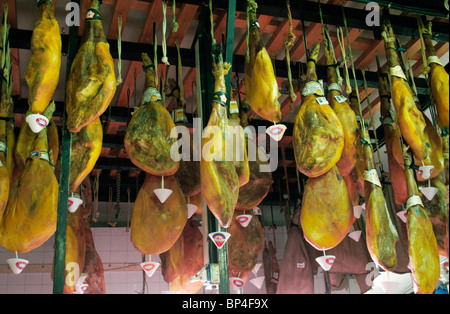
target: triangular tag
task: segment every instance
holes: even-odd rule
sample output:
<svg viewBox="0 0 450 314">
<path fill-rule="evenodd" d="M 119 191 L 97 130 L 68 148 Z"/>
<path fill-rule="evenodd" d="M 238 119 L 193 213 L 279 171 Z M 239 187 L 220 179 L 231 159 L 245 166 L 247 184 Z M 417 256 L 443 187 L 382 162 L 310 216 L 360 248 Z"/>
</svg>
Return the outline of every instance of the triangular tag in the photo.
<svg viewBox="0 0 450 314">
<path fill-rule="evenodd" d="M 223 247 L 223 246 L 227 241 L 231 235 L 229 233 L 225 232 L 213 232 L 215 233 L 210 233 L 209 236 L 214 243 L 219 249 Z"/>
</svg>

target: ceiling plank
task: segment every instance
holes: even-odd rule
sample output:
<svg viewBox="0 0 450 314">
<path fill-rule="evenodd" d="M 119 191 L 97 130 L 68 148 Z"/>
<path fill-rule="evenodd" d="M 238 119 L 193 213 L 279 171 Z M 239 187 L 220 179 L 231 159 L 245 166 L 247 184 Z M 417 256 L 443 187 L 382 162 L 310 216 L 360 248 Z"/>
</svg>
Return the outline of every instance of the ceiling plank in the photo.
<svg viewBox="0 0 450 314">
<path fill-rule="evenodd" d="M 176 39 L 181 45 L 190 26 L 197 12 L 198 6 L 189 4 L 182 4 L 180 9 L 176 16 L 176 20 L 179 25 L 178 31 L 176 33 L 172 32 L 169 36 L 167 42 L 169 46 L 175 46 Z"/>
<path fill-rule="evenodd" d="M 118 37 L 118 18 L 121 17 L 122 19 L 122 34 L 123 32 L 124 27 L 125 29 L 126 22 L 131 5 L 133 1 L 130 1 L 116 0 L 116 3 L 115 3 L 113 16 L 111 21 L 111 25 L 109 30 L 108 39 L 117 39 Z"/>
</svg>

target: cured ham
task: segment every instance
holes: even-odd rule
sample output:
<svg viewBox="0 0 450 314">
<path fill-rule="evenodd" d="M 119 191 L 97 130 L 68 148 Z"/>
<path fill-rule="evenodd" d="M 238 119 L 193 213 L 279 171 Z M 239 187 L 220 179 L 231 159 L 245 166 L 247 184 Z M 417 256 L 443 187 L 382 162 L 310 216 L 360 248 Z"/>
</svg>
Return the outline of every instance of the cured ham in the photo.
<svg viewBox="0 0 450 314">
<path fill-rule="evenodd" d="M 12 172 L 14 167 L 14 162 L 13 158 L 8 158 L 14 147 L 15 142 L 14 131 L 10 132 L 8 130 L 13 128 L 7 120 L 12 116 L 13 101 L 2 92 L 2 98 L 0 101 L 0 224 L 8 201 L 10 188 L 13 184 Z"/>
<path fill-rule="evenodd" d="M 117 84 L 114 69 L 114 62 L 109 50 L 109 45 L 104 34 L 99 10 L 100 9 L 101 0 L 92 0 L 86 15 L 84 31 L 80 47 L 73 61 L 66 86 L 66 97 L 67 127 L 71 132 L 76 133 L 99 117 L 108 107 L 115 93 Z"/>
<path fill-rule="evenodd" d="M 429 76 L 429 83 L 433 100 L 436 105 L 438 121 L 441 128 L 449 127 L 449 75 L 441 62 L 437 56 L 431 37 L 432 37 L 432 33 L 431 22 L 429 22 L 428 27 L 424 27 L 422 20 L 419 19 L 419 25 L 421 25 L 420 29 L 422 33 L 427 58 L 430 69 Z"/>
<path fill-rule="evenodd" d="M 33 142 L 37 139 L 37 134 L 33 132 L 30 128 L 27 123 L 23 123 L 20 128 L 19 135 L 17 139 L 16 144 L 14 151 L 14 156 L 15 164 L 19 172 L 23 171 L 27 162 L 31 149 Z M 55 109 L 55 103 L 51 102 L 47 107 L 43 113 L 43 115 L 50 121 L 46 128 L 48 137 L 48 145 L 49 161 L 52 166 L 55 165 L 58 158 L 59 150 L 59 137 L 57 128 L 52 118 L 53 113 Z M 32 111 L 28 111 L 25 115 L 26 118 Z"/>
<path fill-rule="evenodd" d="M 0 245 L 12 252 L 25 253 L 30 251 L 38 247 L 50 238 L 54 233 L 56 229 L 56 223 L 58 196 L 59 185 L 49 162 L 48 153 L 48 147 L 47 130 L 45 129 L 38 134 L 31 147 L 31 151 L 24 169 L 17 180 L 11 188 L 9 200 L 0 225 Z"/>
<path fill-rule="evenodd" d="M 194 161 L 194 156 L 198 156 L 198 149 L 197 145 L 194 145 L 193 137 L 191 133 L 189 133 L 189 160 L 181 159 L 179 168 L 175 175 L 186 197 L 190 197 L 199 194 L 201 191 L 200 176 L 200 162 L 195 160 Z M 180 88 L 177 88 L 175 80 L 170 78 L 167 85 L 172 89 L 172 93 L 175 103 L 175 107 L 171 114 L 176 126 L 180 126 L 187 127 L 187 121 L 185 107 L 180 94 Z M 182 147 L 182 149 L 187 149 L 186 147 Z M 179 154 L 183 154 L 182 150 Z"/>
<path fill-rule="evenodd" d="M 187 221 L 187 204 L 183 193 L 176 180 L 172 175 L 164 178 L 164 187 L 173 191 L 167 200 L 162 204 L 153 190 L 161 188 L 161 177 L 154 176 L 150 174 L 147 174 L 145 181 L 139 192 L 133 207 L 133 213 L 131 221 L 131 241 L 138 251 L 146 255 L 159 254 L 169 250 L 178 239 L 182 233 Z"/>
<path fill-rule="evenodd" d="M 442 174 L 421 186 L 424 188 L 430 186 L 436 188 L 437 192 L 433 199 L 429 200 L 423 195 L 423 191 L 421 196 L 424 208 L 433 227 L 434 234 L 436 238 L 438 246 L 439 254 L 443 256 L 446 256 L 445 246 L 446 228 L 448 217 L 448 206 L 446 198 L 447 192 L 447 186 L 445 185 L 444 178 L 443 174 Z"/>
<path fill-rule="evenodd" d="M 394 120 L 390 111 L 391 107 L 390 96 L 388 89 L 388 84 L 387 77 L 383 75 L 379 75 L 379 87 L 382 119 L 385 133 L 386 149 L 388 157 L 389 174 L 394 193 L 394 196 L 396 204 L 402 204 L 406 203 L 408 196 L 406 179 L 402 165 L 398 162 L 399 159 L 394 156 L 395 152 L 402 154 L 401 143 L 402 142 L 400 130 Z M 398 146 L 398 149 L 393 148 Z"/>
<path fill-rule="evenodd" d="M 295 119 L 293 134 L 293 144 L 296 163 L 299 171 L 309 177 L 317 177 L 322 175 L 329 171 L 340 160 L 344 145 L 344 131 L 337 115 L 329 105 L 324 96 L 323 88 L 317 80 L 316 67 L 316 62 L 319 55 L 320 47 L 320 43 L 315 43 L 311 49 L 307 65 L 307 82 L 302 94 L 305 97 Z"/>
<path fill-rule="evenodd" d="M 382 29 L 382 33 L 386 46 L 386 52 L 390 69 L 392 84 L 392 101 L 395 108 L 400 129 L 403 137 L 406 142 L 411 148 L 415 157 L 421 161 L 427 159 L 430 154 L 430 145 L 425 133 L 426 122 L 422 114 L 417 107 L 415 103 L 413 94 L 400 65 L 395 43 L 395 38 L 390 24 L 383 24 Z"/>
<path fill-rule="evenodd" d="M 248 27 L 249 31 L 248 48 L 248 53 L 245 64 L 245 85 L 247 98 L 253 111 L 263 118 L 271 122 L 279 122 L 282 117 L 280 109 L 280 105 L 278 98 L 281 96 L 278 89 L 278 86 L 273 68 L 272 62 L 263 43 L 256 13 L 257 5 L 254 0 L 248 0 L 247 18 L 250 24 Z"/>
<path fill-rule="evenodd" d="M 74 192 L 88 175 L 91 173 L 100 155 L 103 142 L 103 131 L 100 117 L 80 130 L 80 132 L 73 134 L 70 159 L 70 169 L 69 192 Z M 59 162 L 56 168 L 56 173 L 59 173 Z"/>
<path fill-rule="evenodd" d="M 259 146 L 256 149 L 256 159 L 252 159 L 248 161 L 249 169 L 249 179 L 248 183 L 240 187 L 238 199 L 235 210 L 243 211 L 247 210 L 251 210 L 260 204 L 267 195 L 272 183 L 272 173 L 263 171 L 261 167 L 269 164 L 269 161 L 265 157 L 265 153 Z M 247 102 L 243 102 L 240 114 L 241 125 L 244 129 L 248 126 L 247 113 Z M 256 147 L 255 139 L 250 135 L 246 136 L 245 140 L 246 142 L 246 147 Z"/>
<path fill-rule="evenodd" d="M 87 276 L 84 283 L 88 285 L 87 289 L 84 292 L 84 294 L 104 294 L 106 293 L 103 263 L 100 256 L 95 247 L 92 231 L 90 225 L 89 216 L 92 210 L 92 196 L 90 178 L 87 176 L 80 186 L 80 193 L 82 197 L 84 210 L 81 222 L 84 229 L 85 245 L 84 260 L 82 273 L 87 274 Z"/>
<path fill-rule="evenodd" d="M 227 74 L 231 66 L 227 63 L 223 63 L 221 54 L 215 58 L 213 65 L 213 74 L 215 78 L 215 94 L 212 111 L 208 124 L 204 130 L 202 142 L 201 179 L 202 192 L 207 204 L 209 208 L 223 228 L 228 228 L 232 220 L 239 193 L 239 178 L 235 168 L 233 158 L 226 153 L 226 143 L 231 143 L 231 135 L 228 126 L 228 114 L 226 104 L 226 88 L 224 75 Z"/>
<path fill-rule="evenodd" d="M 261 224 L 258 218 L 252 215 L 252 219 L 247 227 L 243 227 L 236 219 L 237 214 L 235 214 L 231 224 L 227 231 L 231 235 L 228 241 L 228 248 L 229 268 L 236 272 L 250 272 L 256 264 L 258 256 L 262 253 L 265 241 Z"/>
<path fill-rule="evenodd" d="M 139 108 L 134 114 L 128 126 L 124 141 L 125 148 L 131 161 L 137 166 L 146 172 L 158 176 L 169 176 L 175 174 L 180 167 L 180 163 L 172 158 L 171 153 L 171 148 L 176 142 L 176 138 L 171 138 L 170 134 L 175 125 L 171 115 L 163 105 L 161 99 L 155 79 L 155 71 L 153 63 L 147 54 L 142 54 L 145 74 L 145 91 Z"/>
<path fill-rule="evenodd" d="M 353 203 L 348 191 L 346 184 L 337 167 L 333 167 L 328 173 L 316 178 L 310 178 L 307 180 L 303 196 L 301 214 L 300 216 L 301 224 L 305 238 L 312 246 L 318 250 L 325 250 L 330 249 L 338 245 L 347 235 L 355 219 L 353 213 Z"/>
<path fill-rule="evenodd" d="M 38 18 L 31 39 L 31 56 L 26 71 L 25 78 L 29 88 L 29 105 L 32 113 L 43 113 L 49 104 L 59 81 L 61 62 L 61 50 L 62 44 L 60 30 L 58 23 L 54 15 L 54 8 L 51 0 L 37 0 L 39 11 Z"/>
<path fill-rule="evenodd" d="M 411 271 L 413 279 L 413 284 L 415 293 L 422 294 L 430 294 L 434 292 L 439 281 L 440 273 L 440 262 L 438 249 L 435 235 L 433 231 L 433 227 L 421 201 L 414 176 L 413 170 L 411 169 L 412 159 L 410 154 L 406 152 L 405 157 L 405 173 L 407 181 L 409 198 L 407 204 L 407 229 L 409 244 L 409 252 L 410 260 L 409 267 Z"/>
<path fill-rule="evenodd" d="M 202 234 L 198 228 L 198 224 L 195 220 L 189 219 L 184 229 L 182 234 L 174 245 L 167 251 L 161 254 L 160 253 L 162 273 L 165 281 L 169 283 L 170 291 L 185 294 L 196 294 L 203 285 L 203 282 L 199 281 L 191 281 L 191 278 L 197 274 L 204 266 L 203 253 L 203 239 Z"/>
<path fill-rule="evenodd" d="M 395 247 L 399 237 L 397 231 L 392 221 L 378 176 L 375 166 L 371 144 L 365 144 L 364 147 L 366 163 L 366 169 L 364 173 L 365 200 L 366 214 L 366 239 L 367 247 L 372 258 L 375 262 L 386 270 L 391 270 L 398 264 Z M 370 138 L 368 132 L 367 126 L 362 127 L 362 134 L 361 138 L 365 140 L 365 143 L 370 143 Z"/>
<path fill-rule="evenodd" d="M 355 165 L 357 157 L 357 152 L 356 143 L 359 139 L 359 129 L 355 113 L 350 106 L 347 98 L 342 94 L 341 87 L 338 80 L 337 66 L 331 41 L 326 40 L 325 43 L 325 54 L 328 67 L 327 69 L 328 89 L 327 99 L 331 107 L 336 114 L 342 126 L 344 134 L 344 145 L 341 156 L 336 165 L 341 175 L 345 177 L 351 173 Z"/>
</svg>

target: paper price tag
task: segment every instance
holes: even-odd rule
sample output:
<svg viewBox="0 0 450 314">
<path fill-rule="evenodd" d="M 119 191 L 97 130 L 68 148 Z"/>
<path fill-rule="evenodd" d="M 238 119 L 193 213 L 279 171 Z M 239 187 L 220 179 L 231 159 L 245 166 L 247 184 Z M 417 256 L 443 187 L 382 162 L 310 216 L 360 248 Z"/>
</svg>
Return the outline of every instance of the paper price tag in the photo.
<svg viewBox="0 0 450 314">
<path fill-rule="evenodd" d="M 414 195 L 408 199 L 407 202 L 407 209 L 408 209 L 414 206 L 419 205 L 423 207 L 423 205 L 422 201 L 420 197 L 416 195 Z"/>
<path fill-rule="evenodd" d="M 347 99 L 345 96 L 341 95 L 338 95 L 334 96 L 335 98 L 339 103 L 342 103 L 348 100 Z"/>
<path fill-rule="evenodd" d="M 316 101 L 321 105 L 328 105 L 329 103 L 325 97 L 316 97 Z"/>
<path fill-rule="evenodd" d="M 364 180 L 372 183 L 380 187 L 382 187 L 381 183 L 378 176 L 376 169 L 372 169 L 368 171 L 365 171 L 364 174 Z"/>
<path fill-rule="evenodd" d="M 173 119 L 175 123 L 182 122 L 187 122 L 187 119 L 185 115 L 184 114 L 184 110 L 181 108 L 177 109 L 176 108 L 173 112 Z"/>
<path fill-rule="evenodd" d="M 305 268 L 305 263 L 303 262 L 298 262 L 297 264 L 297 268 L 301 268 L 301 269 Z"/>
<path fill-rule="evenodd" d="M 231 100 L 230 103 L 230 114 L 239 114 L 239 109 L 236 101 L 235 100 Z"/>
</svg>

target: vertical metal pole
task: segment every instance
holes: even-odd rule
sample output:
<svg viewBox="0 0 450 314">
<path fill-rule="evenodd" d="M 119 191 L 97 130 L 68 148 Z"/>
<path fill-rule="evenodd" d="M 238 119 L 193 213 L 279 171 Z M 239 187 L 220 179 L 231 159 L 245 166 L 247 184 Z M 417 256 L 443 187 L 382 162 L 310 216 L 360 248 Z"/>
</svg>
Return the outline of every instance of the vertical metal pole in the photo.
<svg viewBox="0 0 450 314">
<path fill-rule="evenodd" d="M 59 185 L 59 193 L 57 213 L 57 226 L 55 236 L 54 268 L 53 289 L 53 294 L 63 294 L 65 281 L 65 268 L 66 238 L 67 228 L 68 206 L 69 180 L 72 139 L 72 135 L 68 130 L 66 124 L 66 110 L 64 105 L 63 114 L 62 141 L 61 154 L 61 165 Z M 70 26 L 69 31 L 69 41 L 67 59 L 66 76 L 66 80 L 69 75 L 72 63 L 77 52 L 78 44 L 78 26 Z M 75 2 L 79 5 L 81 1 L 77 0 Z"/>
<path fill-rule="evenodd" d="M 226 42 L 225 49 L 225 63 L 233 64 L 234 35 L 235 24 L 236 6 L 236 0 L 229 0 L 229 4 L 227 18 Z M 219 294 L 229 294 L 230 292 L 229 280 L 228 261 L 228 246 L 226 243 L 218 252 L 219 273 L 220 279 Z M 228 97 L 227 104 L 228 109 L 232 93 L 231 79 L 232 75 L 232 68 L 229 72 L 225 77 L 226 89 Z M 227 229 L 220 227 L 221 232 L 225 232 Z"/>
</svg>

